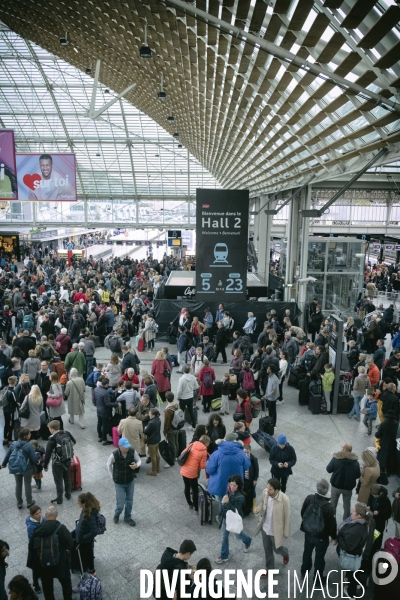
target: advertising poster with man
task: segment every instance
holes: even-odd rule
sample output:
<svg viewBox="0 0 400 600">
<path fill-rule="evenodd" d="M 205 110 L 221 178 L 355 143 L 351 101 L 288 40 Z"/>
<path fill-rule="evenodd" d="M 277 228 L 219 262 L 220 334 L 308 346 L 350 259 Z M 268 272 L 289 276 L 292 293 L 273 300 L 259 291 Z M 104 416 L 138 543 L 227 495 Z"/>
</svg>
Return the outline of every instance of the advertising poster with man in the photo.
<svg viewBox="0 0 400 600">
<path fill-rule="evenodd" d="M 76 180 L 76 160 L 74 154 L 53 154 L 44 153 L 40 154 L 16 154 L 18 190 L 18 196 L 19 200 L 26 200 L 46 202 L 51 201 L 66 201 L 73 202 L 77 201 Z"/>
<path fill-rule="evenodd" d="M 15 144 L 14 143 L 14 131 L 10 130 L 0 130 L 0 200 L 18 200 L 18 193 L 16 171 Z"/>
</svg>

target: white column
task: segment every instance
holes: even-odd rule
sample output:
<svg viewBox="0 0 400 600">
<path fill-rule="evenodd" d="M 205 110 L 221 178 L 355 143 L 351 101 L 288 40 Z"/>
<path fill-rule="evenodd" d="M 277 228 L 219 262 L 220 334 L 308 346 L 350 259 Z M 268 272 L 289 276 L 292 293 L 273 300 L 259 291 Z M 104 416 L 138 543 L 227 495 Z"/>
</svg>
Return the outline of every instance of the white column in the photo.
<svg viewBox="0 0 400 600">
<path fill-rule="evenodd" d="M 308 250 L 309 228 L 309 217 L 303 217 L 301 225 L 300 252 L 299 275 L 299 279 L 305 279 L 307 276 Z M 305 317 L 304 308 L 306 300 L 307 284 L 303 282 L 303 284 L 298 285 L 298 302 L 299 306 L 302 311 L 302 315 L 300 317 L 300 327 L 304 328 L 304 319 Z M 301 202 L 303 211 L 311 208 L 311 194 L 312 188 L 308 185 L 304 192 Z"/>
</svg>

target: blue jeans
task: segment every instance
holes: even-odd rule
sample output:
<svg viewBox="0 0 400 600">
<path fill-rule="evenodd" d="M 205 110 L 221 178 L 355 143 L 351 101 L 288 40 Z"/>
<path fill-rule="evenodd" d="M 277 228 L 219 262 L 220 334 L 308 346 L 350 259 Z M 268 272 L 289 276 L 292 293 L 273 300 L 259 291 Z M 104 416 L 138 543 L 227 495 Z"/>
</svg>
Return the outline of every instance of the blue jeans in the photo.
<svg viewBox="0 0 400 600">
<path fill-rule="evenodd" d="M 93 355 L 88 355 L 90 356 L 86 356 L 86 377 L 88 377 L 93 370 Z"/>
<path fill-rule="evenodd" d="M 221 558 L 225 559 L 229 558 L 229 536 L 230 532 L 226 530 L 226 521 L 224 518 L 222 525 L 222 537 L 221 554 Z M 245 534 L 243 530 L 240 534 L 235 534 L 237 539 L 240 539 L 246 546 L 250 546 L 252 539 L 246 534 Z"/>
<path fill-rule="evenodd" d="M 356 394 L 356 392 L 353 396 L 354 398 L 354 402 L 353 407 L 351 411 L 347 417 L 352 418 L 354 414 L 355 414 L 358 421 L 360 421 L 360 403 L 361 401 L 364 396 L 364 394 Z"/>
<path fill-rule="evenodd" d="M 114 483 L 116 492 L 116 504 L 115 517 L 119 516 L 122 512 L 125 506 L 124 520 L 129 520 L 131 517 L 133 501 L 134 489 L 134 479 L 128 484 L 122 484 Z"/>
</svg>

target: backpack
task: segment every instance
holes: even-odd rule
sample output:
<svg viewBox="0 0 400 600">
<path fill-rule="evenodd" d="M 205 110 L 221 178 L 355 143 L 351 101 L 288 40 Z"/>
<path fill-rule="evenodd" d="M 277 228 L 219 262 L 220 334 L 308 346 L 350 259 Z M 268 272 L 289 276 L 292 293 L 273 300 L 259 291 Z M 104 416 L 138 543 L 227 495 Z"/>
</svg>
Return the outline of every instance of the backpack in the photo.
<svg viewBox="0 0 400 600">
<path fill-rule="evenodd" d="M 250 361 L 251 355 L 250 349 L 250 345 L 247 343 L 243 344 L 242 344 L 240 349 L 242 350 L 243 356 L 243 360 Z"/>
<path fill-rule="evenodd" d="M 72 459 L 74 455 L 73 443 L 69 435 L 65 432 L 61 432 L 56 435 L 55 439 L 56 443 L 55 456 L 55 460 L 59 462 L 63 462 L 68 461 Z"/>
<path fill-rule="evenodd" d="M 109 291 L 103 291 L 101 295 L 101 298 L 104 303 L 109 303 L 110 301 L 110 295 Z"/>
<path fill-rule="evenodd" d="M 102 590 L 101 583 L 98 578 L 88 573 L 84 573 L 80 582 L 79 585 L 80 600 L 102 600 Z"/>
<path fill-rule="evenodd" d="M 243 373 L 242 388 L 247 391 L 253 391 L 255 390 L 255 386 L 254 379 L 252 372 L 250 370 L 248 371 L 244 370 Z"/>
<path fill-rule="evenodd" d="M 174 416 L 171 423 L 172 427 L 176 430 L 182 429 L 182 428 L 185 424 L 185 419 L 184 412 L 179 408 L 174 411 Z"/>
<path fill-rule="evenodd" d="M 254 418 L 258 417 L 261 411 L 262 406 L 261 401 L 262 400 L 255 396 L 253 396 L 252 398 L 251 396 L 252 413 L 252 417 Z"/>
<path fill-rule="evenodd" d="M 28 329 L 33 330 L 35 326 L 34 323 L 34 321 L 31 315 L 27 314 L 23 316 L 22 323 L 22 328 L 25 329 L 30 330 Z"/>
<path fill-rule="evenodd" d="M 389 553 L 393 555 L 399 565 L 400 565 L 400 540 L 396 538 L 390 538 L 385 541 L 384 547 L 384 551 Z"/>
<path fill-rule="evenodd" d="M 109 342 L 110 350 L 113 352 L 120 352 L 121 350 L 121 345 L 119 339 L 115 336 L 113 335 L 109 337 Z"/>
<path fill-rule="evenodd" d="M 96 516 L 97 530 L 97 535 L 101 535 L 105 533 L 106 529 L 106 519 L 102 513 L 97 512 Z"/>
<path fill-rule="evenodd" d="M 41 346 L 39 354 L 41 360 L 51 360 L 53 356 L 52 347 L 49 345 L 51 344 L 47 344 L 43 346 Z"/>
<path fill-rule="evenodd" d="M 38 558 L 40 566 L 43 568 L 47 568 L 56 566 L 59 564 L 60 556 L 60 549 L 58 531 L 63 524 L 59 524 L 55 531 L 50 535 L 42 537 L 34 537 L 34 550 Z"/>
<path fill-rule="evenodd" d="M 159 325 L 153 320 L 150 325 L 150 331 L 153 333 L 158 333 L 159 327 Z"/>
<path fill-rule="evenodd" d="M 329 503 L 329 501 L 319 504 L 314 497 L 308 506 L 304 514 L 302 522 L 302 530 L 306 533 L 310 534 L 311 536 L 319 538 L 322 534 L 325 528 L 325 523 L 322 510 L 322 506 Z"/>
<path fill-rule="evenodd" d="M 6 387 L 2 388 L 0 392 L 0 407 L 4 407 L 8 406 L 8 402 L 7 393 L 9 389 L 7 385 Z"/>
<path fill-rule="evenodd" d="M 23 447 L 25 444 L 22 445 L 18 444 L 13 450 L 9 459 L 8 465 L 9 469 L 9 473 L 15 475 L 17 474 L 22 475 L 27 471 L 30 466 L 29 464 L 29 460 L 27 456 L 23 451 Z"/>
<path fill-rule="evenodd" d="M 24 316 L 24 312 L 22 308 L 18 308 L 17 311 L 16 318 L 19 323 L 23 322 Z"/>
<path fill-rule="evenodd" d="M 210 371 L 206 371 L 203 373 L 203 377 L 202 382 L 207 389 L 212 389 L 213 387 L 213 379 L 212 374 Z"/>
</svg>

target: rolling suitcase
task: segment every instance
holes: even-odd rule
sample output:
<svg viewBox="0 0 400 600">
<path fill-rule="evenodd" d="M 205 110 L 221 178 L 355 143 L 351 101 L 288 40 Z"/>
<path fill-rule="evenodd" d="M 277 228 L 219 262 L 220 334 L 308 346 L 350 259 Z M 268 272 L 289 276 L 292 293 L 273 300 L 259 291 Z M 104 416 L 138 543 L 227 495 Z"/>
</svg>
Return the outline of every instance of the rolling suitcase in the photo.
<svg viewBox="0 0 400 600">
<path fill-rule="evenodd" d="M 222 394 L 222 382 L 220 381 L 215 381 L 214 384 L 214 398 L 221 398 Z"/>
<path fill-rule="evenodd" d="M 230 384 L 229 393 L 229 399 L 233 400 L 236 399 L 237 390 L 239 389 L 239 384 Z"/>
<path fill-rule="evenodd" d="M 298 388 L 299 384 L 299 374 L 300 376 L 299 370 L 295 367 L 293 368 L 292 368 L 289 374 L 288 381 L 288 386 Z"/>
<path fill-rule="evenodd" d="M 113 445 L 116 447 L 120 446 L 119 445 L 119 440 L 121 436 L 120 435 L 118 431 L 118 427 L 112 427 L 112 437 Z"/>
<path fill-rule="evenodd" d="M 168 442 L 167 440 L 162 440 L 159 444 L 159 450 L 160 454 L 163 459 L 168 465 L 173 466 L 175 462 L 175 458 L 173 454 L 171 446 Z"/>
<path fill-rule="evenodd" d="M 337 413 L 340 414 L 346 414 L 350 413 L 354 403 L 354 399 L 351 395 L 347 394 L 340 394 L 339 392 L 338 398 Z"/>
<path fill-rule="evenodd" d="M 145 350 L 145 341 L 143 337 L 140 337 L 137 344 L 137 350 L 140 352 L 144 352 Z"/>
<path fill-rule="evenodd" d="M 200 522 L 203 526 L 205 523 L 212 524 L 212 504 L 213 500 L 212 496 L 208 492 L 201 484 L 198 484 L 198 510 L 200 517 Z"/>
<path fill-rule="evenodd" d="M 49 439 L 50 433 L 50 432 L 47 426 L 48 422 L 48 419 L 45 411 L 41 411 L 43 412 L 40 415 L 40 431 L 39 435 L 42 439 L 42 440 L 46 441 Z"/>
<path fill-rule="evenodd" d="M 273 418 L 268 416 L 269 417 L 263 417 L 259 419 L 259 430 L 270 435 L 273 435 L 274 431 L 274 425 Z"/>
<path fill-rule="evenodd" d="M 302 405 L 308 405 L 309 399 L 309 383 L 308 379 L 303 379 L 299 381 L 299 404 Z"/>
<path fill-rule="evenodd" d="M 178 433 L 178 456 L 184 451 L 187 446 L 187 443 L 186 432 L 184 429 L 180 429 Z"/>
<path fill-rule="evenodd" d="M 81 466 L 79 458 L 75 456 L 71 459 L 70 468 L 71 490 L 77 490 L 82 491 L 82 485 Z"/>
<path fill-rule="evenodd" d="M 313 415 L 321 413 L 322 395 L 322 385 L 318 382 L 314 382 L 310 387 L 310 392 L 309 399 L 308 408 L 312 413 Z"/>
<path fill-rule="evenodd" d="M 95 348 L 101 347 L 100 337 L 95 335 L 93 335 L 92 338 L 92 340 L 94 344 Z"/>
<path fill-rule="evenodd" d="M 252 433 L 252 437 L 266 452 L 270 452 L 272 446 L 276 444 L 277 442 L 271 435 L 259 429 L 258 431 L 253 434 Z"/>
<path fill-rule="evenodd" d="M 189 412 L 187 407 L 186 406 L 184 413 L 185 417 L 185 421 L 191 425 L 192 425 L 192 420 Z M 197 407 L 193 407 L 193 412 L 195 421 L 194 426 L 196 427 L 198 419 L 198 412 Z"/>
</svg>

